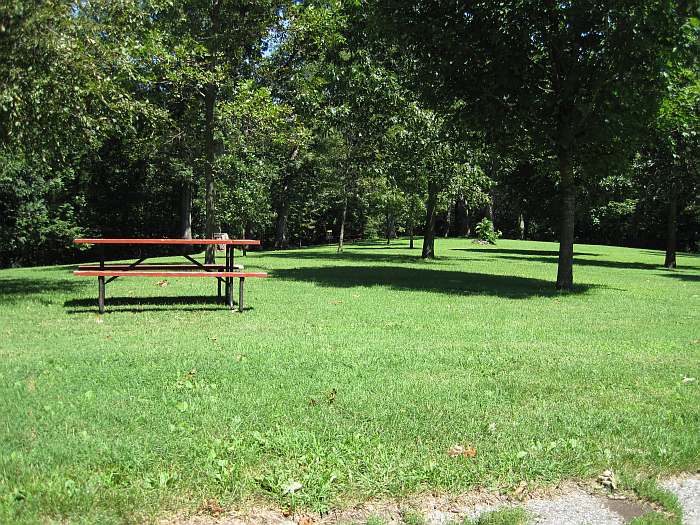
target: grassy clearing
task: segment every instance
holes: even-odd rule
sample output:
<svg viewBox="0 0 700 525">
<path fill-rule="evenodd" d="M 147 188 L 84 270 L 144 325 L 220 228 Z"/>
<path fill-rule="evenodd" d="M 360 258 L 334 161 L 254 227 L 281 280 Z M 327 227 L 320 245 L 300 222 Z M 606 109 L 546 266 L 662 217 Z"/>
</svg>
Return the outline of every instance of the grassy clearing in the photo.
<svg viewBox="0 0 700 525">
<path fill-rule="evenodd" d="M 236 315 L 209 300 L 216 283 L 200 279 L 171 280 L 166 288 L 147 278 L 120 279 L 108 286 L 108 313 L 96 317 L 94 280 L 73 278 L 70 267 L 0 270 L 0 521 L 29 522 L 50 518 L 89 523 L 143 520 L 167 510 L 195 508 L 207 497 L 227 507 L 262 497 L 284 507 L 304 507 L 320 511 L 370 496 L 401 495 L 429 489 L 457 492 L 480 486 L 509 491 L 524 479 L 543 486 L 567 478 L 590 478 L 607 469 L 655 475 L 700 467 L 700 382 L 683 382 L 684 377 L 700 378 L 700 258 L 681 255 L 677 272 L 661 269 L 661 252 L 586 245 L 577 246 L 576 292 L 564 295 L 552 291 L 556 270 L 555 244 L 503 240 L 495 247 L 479 247 L 465 240 L 439 240 L 437 262 L 420 262 L 404 243 L 349 246 L 340 256 L 330 247 L 248 255 L 245 268 L 270 270 L 275 278 L 249 281 L 249 311 Z M 477 449 L 476 457 L 450 457 L 446 451 L 456 444 Z M 284 495 L 291 481 L 303 488 Z"/>
</svg>

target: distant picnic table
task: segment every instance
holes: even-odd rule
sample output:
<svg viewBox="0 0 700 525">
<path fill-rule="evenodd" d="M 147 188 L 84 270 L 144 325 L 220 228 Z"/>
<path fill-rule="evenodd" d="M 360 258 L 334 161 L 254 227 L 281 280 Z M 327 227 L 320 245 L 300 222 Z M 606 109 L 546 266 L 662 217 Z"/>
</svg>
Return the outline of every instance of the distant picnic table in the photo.
<svg viewBox="0 0 700 525">
<path fill-rule="evenodd" d="M 202 277 L 217 278 L 218 298 L 221 299 L 222 283 L 225 289 L 224 301 L 229 308 L 233 309 L 233 283 L 235 278 L 239 278 L 239 291 L 238 310 L 243 312 L 245 279 L 249 277 L 268 277 L 266 272 L 246 272 L 241 265 L 234 264 L 234 246 L 251 246 L 260 245 L 260 240 L 244 239 L 156 239 L 134 238 L 78 238 L 73 241 L 77 244 L 89 244 L 98 246 L 99 264 L 81 265 L 72 273 L 80 277 L 98 277 L 98 306 L 100 314 L 105 312 L 105 293 L 106 285 L 118 278 L 127 276 L 142 277 Z M 180 254 L 191 264 L 144 263 L 150 256 L 143 257 L 130 264 L 117 264 L 105 263 L 104 245 L 213 245 L 225 245 L 225 264 L 203 264 L 186 254 Z"/>
</svg>

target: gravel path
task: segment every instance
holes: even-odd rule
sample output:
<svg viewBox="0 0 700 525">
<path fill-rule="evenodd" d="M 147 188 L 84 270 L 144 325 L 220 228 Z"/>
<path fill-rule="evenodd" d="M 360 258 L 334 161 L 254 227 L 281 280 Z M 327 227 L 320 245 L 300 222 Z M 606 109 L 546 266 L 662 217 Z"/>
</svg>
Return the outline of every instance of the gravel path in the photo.
<svg viewBox="0 0 700 525">
<path fill-rule="evenodd" d="M 688 477 L 669 480 L 662 483 L 662 486 L 676 495 L 684 511 L 683 521 L 684 525 L 700 525 L 700 474 Z"/>
</svg>

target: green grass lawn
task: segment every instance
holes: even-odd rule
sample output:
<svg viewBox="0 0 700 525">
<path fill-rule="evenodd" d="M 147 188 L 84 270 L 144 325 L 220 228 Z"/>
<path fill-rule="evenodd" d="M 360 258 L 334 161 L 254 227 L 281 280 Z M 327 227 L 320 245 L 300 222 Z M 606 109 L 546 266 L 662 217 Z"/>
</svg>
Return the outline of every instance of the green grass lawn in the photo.
<svg viewBox="0 0 700 525">
<path fill-rule="evenodd" d="M 322 511 L 368 497 L 408 494 L 431 489 L 458 493 L 477 486 L 511 491 L 522 479 L 546 486 L 567 478 L 593 478 L 604 469 L 653 475 L 700 468 L 700 257 L 679 256 L 679 271 L 664 270 L 662 252 L 578 244 L 574 294 L 555 293 L 556 244 L 502 240 L 495 247 L 482 247 L 465 240 L 437 240 L 438 261 L 422 263 L 406 243 L 353 245 L 340 255 L 331 247 L 248 254 L 245 268 L 268 270 L 273 278 L 248 280 L 248 312 L 234 314 L 212 300 L 216 283 L 209 279 L 170 279 L 168 287 L 157 286 L 157 278 L 124 278 L 107 286 L 107 313 L 96 316 L 96 280 L 71 276 L 72 266 L 0 270 L 0 522 L 34 522 L 50 519 L 90 523 L 148 520 L 163 512 L 194 509 L 207 497 L 226 506 L 243 505 L 262 497 L 272 504 Z M 476 447 L 476 458 L 450 457 L 446 451 L 455 444 Z M 291 481 L 303 486 L 292 494 L 282 494 Z"/>
</svg>

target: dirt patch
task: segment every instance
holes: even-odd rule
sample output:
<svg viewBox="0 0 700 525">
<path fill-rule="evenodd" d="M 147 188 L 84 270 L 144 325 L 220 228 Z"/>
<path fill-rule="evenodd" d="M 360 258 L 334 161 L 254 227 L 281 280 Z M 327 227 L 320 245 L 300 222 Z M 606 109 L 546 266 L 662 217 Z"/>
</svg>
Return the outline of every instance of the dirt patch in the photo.
<svg viewBox="0 0 700 525">
<path fill-rule="evenodd" d="M 638 500 L 601 498 L 604 504 L 608 509 L 622 517 L 625 523 L 635 518 L 655 510 L 655 508 L 649 504 Z"/>
<path fill-rule="evenodd" d="M 380 517 L 389 525 L 398 525 L 404 523 L 403 517 L 409 512 L 419 514 L 424 517 L 427 524 L 438 525 L 463 521 L 465 517 L 473 518 L 484 512 L 496 510 L 505 506 L 516 506 L 535 498 L 552 498 L 570 493 L 575 490 L 581 490 L 576 483 L 569 482 L 545 489 L 536 487 L 516 487 L 511 493 L 505 494 L 484 489 L 479 489 L 458 495 L 427 493 L 404 498 L 369 500 L 321 515 L 316 513 L 299 513 L 287 515 L 279 509 L 274 509 L 257 503 L 246 508 L 224 511 L 210 500 L 205 500 L 195 514 L 168 516 L 158 521 L 159 525 L 339 525 L 353 523 L 365 523 L 370 517 Z"/>
</svg>

